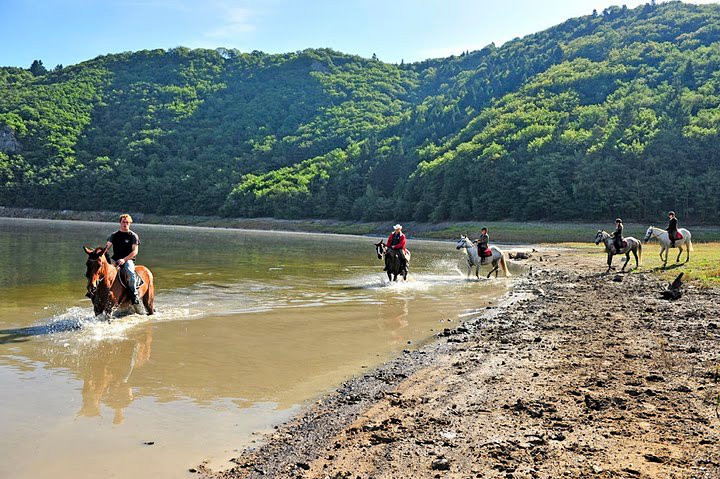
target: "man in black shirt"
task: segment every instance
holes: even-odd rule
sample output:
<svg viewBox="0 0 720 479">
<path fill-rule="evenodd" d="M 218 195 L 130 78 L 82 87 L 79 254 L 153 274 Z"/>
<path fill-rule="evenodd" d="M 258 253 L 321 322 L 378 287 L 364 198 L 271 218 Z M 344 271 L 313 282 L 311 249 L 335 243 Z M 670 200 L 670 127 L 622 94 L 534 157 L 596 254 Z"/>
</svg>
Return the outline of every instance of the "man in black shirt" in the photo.
<svg viewBox="0 0 720 479">
<path fill-rule="evenodd" d="M 133 220 L 129 214 L 124 214 L 119 217 L 120 223 L 120 229 L 109 236 L 106 244 L 105 251 L 108 251 L 112 246 L 113 252 L 112 259 L 116 265 L 125 271 L 129 289 L 131 292 L 131 300 L 132 304 L 139 304 L 139 298 L 137 292 L 135 269 L 135 259 L 138 253 L 138 248 L 140 244 L 139 238 L 137 234 L 130 230 L 130 225 Z"/>
</svg>

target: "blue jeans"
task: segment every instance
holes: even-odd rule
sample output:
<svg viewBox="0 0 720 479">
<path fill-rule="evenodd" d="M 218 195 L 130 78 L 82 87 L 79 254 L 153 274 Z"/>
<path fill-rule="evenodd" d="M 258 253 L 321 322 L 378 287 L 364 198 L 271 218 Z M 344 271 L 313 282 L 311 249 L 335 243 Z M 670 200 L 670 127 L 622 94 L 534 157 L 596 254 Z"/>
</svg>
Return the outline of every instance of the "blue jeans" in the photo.
<svg viewBox="0 0 720 479">
<path fill-rule="evenodd" d="M 134 299 L 138 297 L 136 282 L 135 265 L 134 260 L 128 260 L 123 264 L 121 268 L 125 271 L 128 284 L 128 287 L 132 294 Z"/>
</svg>

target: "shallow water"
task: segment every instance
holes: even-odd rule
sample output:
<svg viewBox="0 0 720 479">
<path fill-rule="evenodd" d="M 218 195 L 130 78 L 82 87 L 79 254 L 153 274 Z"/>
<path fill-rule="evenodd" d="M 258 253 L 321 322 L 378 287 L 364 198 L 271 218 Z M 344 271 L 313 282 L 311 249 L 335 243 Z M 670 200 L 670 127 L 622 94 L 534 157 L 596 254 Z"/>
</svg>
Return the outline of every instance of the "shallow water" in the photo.
<svg viewBox="0 0 720 479">
<path fill-rule="evenodd" d="M 156 276 L 156 316 L 131 315 L 106 322 L 95 319 L 85 292 L 83 245 L 101 246 L 116 224 L 0 219 L 0 448 L 3 452 L 0 477 L 25 478 L 52 477 L 194 477 L 187 470 L 205 460 L 217 468 L 269 428 L 293 414 L 304 403 L 338 386 L 341 382 L 428 340 L 435 333 L 486 307 L 507 292 L 508 280 L 468 281 L 464 279 L 464 259 L 452 243 L 409 241 L 413 254 L 410 282 L 388 284 L 374 250 L 375 238 L 142 225 L 132 227 L 141 237 L 139 264 L 147 265 Z"/>
</svg>

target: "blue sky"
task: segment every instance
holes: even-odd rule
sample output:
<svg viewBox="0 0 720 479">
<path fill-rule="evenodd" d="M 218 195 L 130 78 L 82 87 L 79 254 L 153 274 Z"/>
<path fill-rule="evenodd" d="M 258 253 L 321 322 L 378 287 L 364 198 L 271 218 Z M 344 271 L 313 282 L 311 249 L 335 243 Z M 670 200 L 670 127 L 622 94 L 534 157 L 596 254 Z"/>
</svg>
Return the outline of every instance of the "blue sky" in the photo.
<svg viewBox="0 0 720 479">
<path fill-rule="evenodd" d="M 270 53 L 279 53 L 313 48 L 328 47 L 346 53 L 369 57 L 374 53 L 385 62 L 411 62 L 480 49 L 493 41 L 498 46 L 511 39 L 545 29 L 572 17 L 590 14 L 594 8 L 600 11 L 608 6 L 624 4 L 631 9 L 648 1 L 549 0 L 251 0 L 0 0 L 0 66 L 17 66 L 28 68 L 34 59 L 40 59 L 48 69 L 62 63 L 66 66 L 109 53 L 181 46 L 193 48 L 234 48 L 244 51 L 258 50 Z M 700 0 L 691 3 L 717 3 L 716 1 Z"/>
</svg>

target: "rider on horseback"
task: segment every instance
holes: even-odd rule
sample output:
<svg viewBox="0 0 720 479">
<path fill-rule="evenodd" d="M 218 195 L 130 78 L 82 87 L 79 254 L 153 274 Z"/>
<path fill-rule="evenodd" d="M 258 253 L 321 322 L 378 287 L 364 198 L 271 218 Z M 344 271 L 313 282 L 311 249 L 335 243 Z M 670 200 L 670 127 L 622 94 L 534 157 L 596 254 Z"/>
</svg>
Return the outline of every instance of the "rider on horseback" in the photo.
<svg viewBox="0 0 720 479">
<path fill-rule="evenodd" d="M 138 253 L 138 249 L 140 242 L 138 235 L 129 229 L 133 220 L 129 214 L 123 214 L 119 217 L 120 225 L 119 230 L 113 233 L 108 237 L 104 252 L 107 252 L 112 246 L 113 252 L 112 259 L 115 264 L 125 272 L 129 289 L 131 293 L 131 304 L 139 304 L 139 299 L 137 290 L 134 260 Z"/>
<path fill-rule="evenodd" d="M 622 248 L 622 244 L 623 240 L 622 235 L 624 226 L 621 218 L 617 218 L 615 221 L 615 226 L 616 228 L 612 236 L 614 240 L 613 243 L 615 250 L 619 253 Z"/>
<path fill-rule="evenodd" d="M 488 256 L 486 252 L 488 248 L 489 238 L 488 231 L 486 227 L 481 228 L 481 234 L 479 238 L 474 241 L 477 245 L 478 250 L 478 254 L 481 259 Z"/>
<path fill-rule="evenodd" d="M 673 210 L 668 213 L 669 217 L 669 221 L 668 226 L 665 230 L 668 232 L 668 236 L 671 242 L 670 248 L 675 248 L 675 242 L 677 238 L 678 228 L 678 221 Z"/>
<path fill-rule="evenodd" d="M 400 257 L 404 264 L 403 265 L 406 269 L 408 264 L 408 257 L 409 253 L 406 248 L 406 236 L 402 232 L 402 227 L 400 224 L 396 224 L 393 231 L 388 238 L 387 243 L 388 249 L 392 249 L 399 250 L 403 253 Z"/>
</svg>

